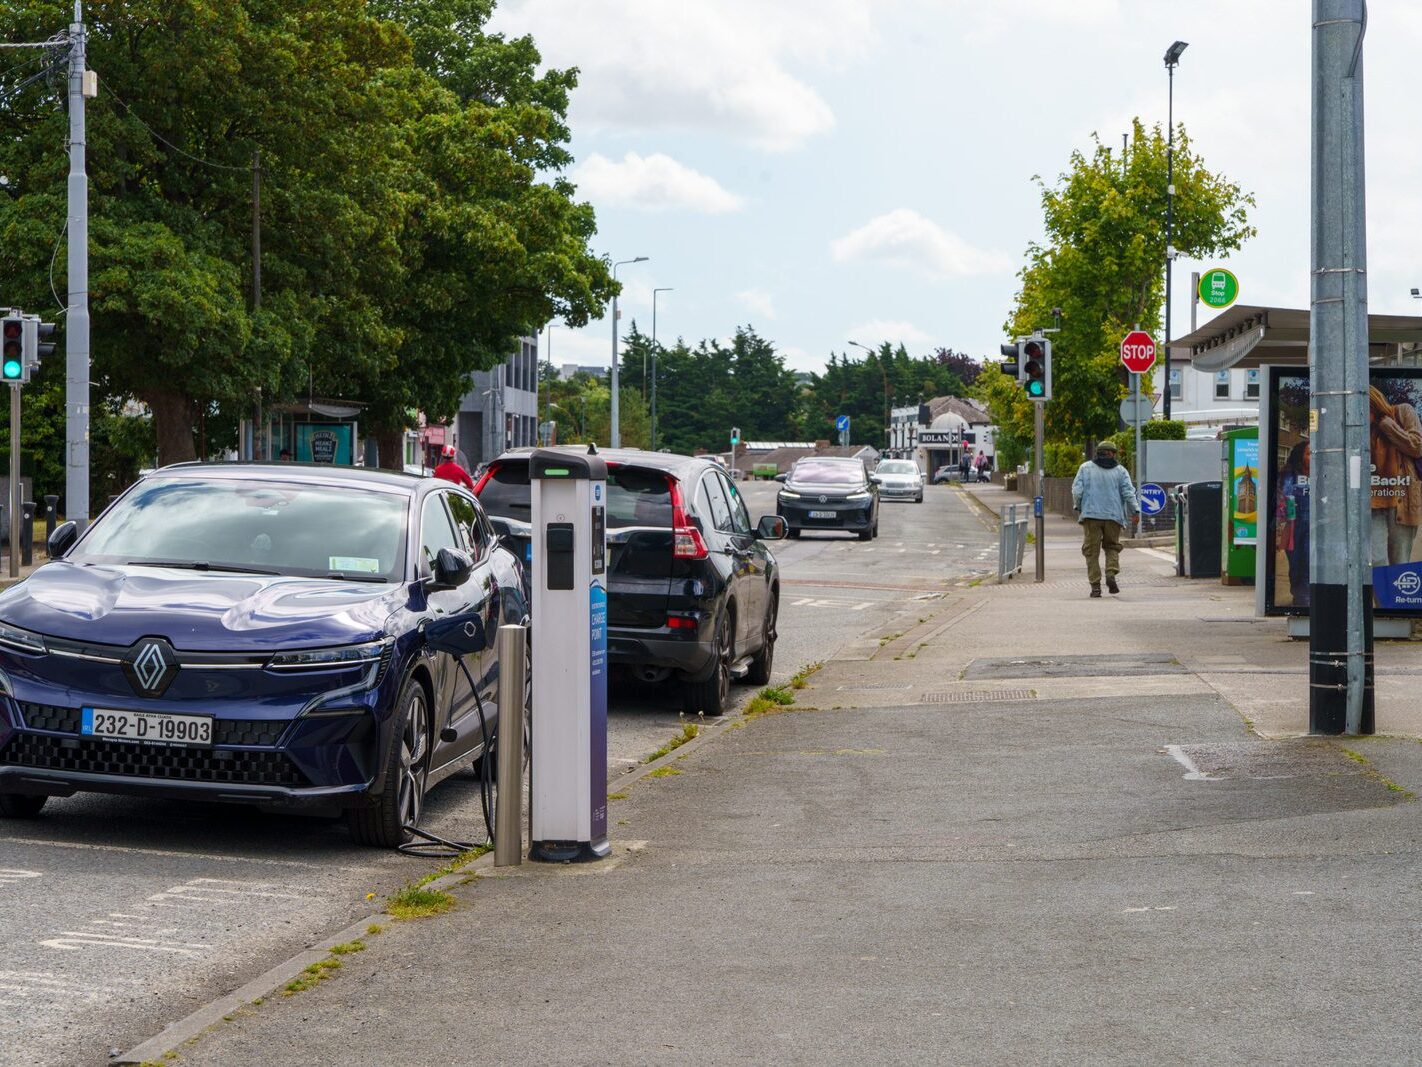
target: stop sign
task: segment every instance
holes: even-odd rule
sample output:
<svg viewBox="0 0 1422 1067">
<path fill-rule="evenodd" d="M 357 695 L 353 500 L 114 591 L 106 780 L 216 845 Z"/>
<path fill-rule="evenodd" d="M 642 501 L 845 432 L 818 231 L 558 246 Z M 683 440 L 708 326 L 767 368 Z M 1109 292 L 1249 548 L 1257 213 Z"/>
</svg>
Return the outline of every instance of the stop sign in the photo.
<svg viewBox="0 0 1422 1067">
<path fill-rule="evenodd" d="M 1141 374 L 1147 373 L 1154 365 L 1156 358 L 1156 346 L 1152 337 L 1144 331 L 1132 331 L 1125 336 L 1120 345 L 1120 356 L 1122 364 L 1132 373 Z"/>
</svg>

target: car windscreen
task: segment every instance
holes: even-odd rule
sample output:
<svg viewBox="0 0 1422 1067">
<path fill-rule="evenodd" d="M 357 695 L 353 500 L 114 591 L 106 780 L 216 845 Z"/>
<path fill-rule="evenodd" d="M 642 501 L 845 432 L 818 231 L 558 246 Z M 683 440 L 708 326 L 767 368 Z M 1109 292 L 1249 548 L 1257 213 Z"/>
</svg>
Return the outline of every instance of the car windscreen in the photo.
<svg viewBox="0 0 1422 1067">
<path fill-rule="evenodd" d="M 890 461 L 879 464 L 875 472 L 879 474 L 909 475 L 918 473 L 918 468 L 914 463 L 907 461 Z"/>
<path fill-rule="evenodd" d="M 609 529 L 651 526 L 670 527 L 672 523 L 670 483 L 666 474 L 658 470 L 629 467 L 608 469 L 606 522 Z M 531 492 L 527 463 L 503 463 L 495 467 L 479 493 L 480 501 L 489 515 L 498 518 L 508 518 L 527 523 L 531 522 Z"/>
<path fill-rule="evenodd" d="M 789 480 L 798 483 L 849 486 L 862 484 L 864 480 L 864 471 L 862 465 L 856 462 L 832 462 L 809 460 L 803 460 L 795 464 Z"/>
<path fill-rule="evenodd" d="M 226 567 L 240 571 L 314 577 L 336 576 L 374 580 L 403 580 L 408 502 L 406 495 L 351 486 L 315 485 L 284 481 L 192 478 L 156 478 L 139 484 L 106 511 L 66 559 L 79 563 L 175 565 L 218 571 Z"/>
</svg>

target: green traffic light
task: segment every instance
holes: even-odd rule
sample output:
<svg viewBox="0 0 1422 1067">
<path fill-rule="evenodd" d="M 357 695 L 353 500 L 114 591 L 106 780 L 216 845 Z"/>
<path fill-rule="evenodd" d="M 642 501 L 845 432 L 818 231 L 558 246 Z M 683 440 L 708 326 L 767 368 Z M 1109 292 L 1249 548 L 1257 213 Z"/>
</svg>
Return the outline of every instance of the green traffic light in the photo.
<svg viewBox="0 0 1422 1067">
<path fill-rule="evenodd" d="M 6 359 L 3 365 L 3 378 L 6 380 L 17 380 L 21 378 L 22 374 L 22 365 L 18 360 L 10 359 Z"/>
<path fill-rule="evenodd" d="M 1042 397 L 1045 393 L 1045 386 L 1043 382 L 1039 380 L 1032 380 L 1027 383 L 1026 389 L 1030 397 Z"/>
</svg>

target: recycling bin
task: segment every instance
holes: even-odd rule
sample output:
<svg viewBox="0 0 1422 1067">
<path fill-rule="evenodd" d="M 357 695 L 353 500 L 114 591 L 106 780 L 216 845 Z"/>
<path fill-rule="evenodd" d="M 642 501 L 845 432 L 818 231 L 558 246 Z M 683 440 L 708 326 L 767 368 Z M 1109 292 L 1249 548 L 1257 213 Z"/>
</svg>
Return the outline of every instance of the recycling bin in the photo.
<svg viewBox="0 0 1422 1067">
<path fill-rule="evenodd" d="M 1179 505 L 1177 511 L 1179 571 L 1187 578 L 1217 578 L 1221 576 L 1222 540 L 1222 521 L 1224 486 L 1221 481 L 1191 482 L 1179 488 Z"/>
</svg>

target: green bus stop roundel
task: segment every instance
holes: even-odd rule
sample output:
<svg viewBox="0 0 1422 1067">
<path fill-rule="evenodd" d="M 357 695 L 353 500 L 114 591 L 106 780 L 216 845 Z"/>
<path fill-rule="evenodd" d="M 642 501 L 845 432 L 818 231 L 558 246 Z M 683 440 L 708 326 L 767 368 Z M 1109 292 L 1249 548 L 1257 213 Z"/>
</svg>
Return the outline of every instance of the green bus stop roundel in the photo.
<svg viewBox="0 0 1422 1067">
<path fill-rule="evenodd" d="M 1230 271 L 1223 268 L 1214 268 L 1201 274 L 1198 289 L 1200 300 L 1208 306 L 1218 309 L 1229 307 L 1236 301 L 1239 291 L 1238 278 Z"/>
</svg>

